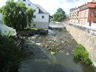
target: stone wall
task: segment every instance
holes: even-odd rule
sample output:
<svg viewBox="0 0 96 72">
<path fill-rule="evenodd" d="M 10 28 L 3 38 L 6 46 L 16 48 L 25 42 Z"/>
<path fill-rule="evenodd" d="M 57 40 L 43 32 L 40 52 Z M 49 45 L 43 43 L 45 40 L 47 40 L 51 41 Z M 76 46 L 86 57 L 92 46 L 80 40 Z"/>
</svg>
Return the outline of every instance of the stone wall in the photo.
<svg viewBox="0 0 96 72">
<path fill-rule="evenodd" d="M 66 28 L 73 37 L 78 43 L 83 45 L 89 53 L 89 55 L 91 59 L 92 60 L 94 65 L 96 66 L 96 36 L 90 34 L 80 29 L 69 25 L 65 25 L 66 27 Z"/>
</svg>

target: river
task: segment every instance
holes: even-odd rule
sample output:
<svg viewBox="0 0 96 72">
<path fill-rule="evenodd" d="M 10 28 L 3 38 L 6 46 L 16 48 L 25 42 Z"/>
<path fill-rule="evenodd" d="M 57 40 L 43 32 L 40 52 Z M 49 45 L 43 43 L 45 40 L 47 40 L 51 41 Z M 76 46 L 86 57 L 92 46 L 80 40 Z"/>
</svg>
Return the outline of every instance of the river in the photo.
<svg viewBox="0 0 96 72">
<path fill-rule="evenodd" d="M 27 58 L 22 61 L 19 66 L 18 72 L 96 72 L 95 68 L 93 68 L 89 66 L 83 64 L 79 62 L 74 61 L 73 54 L 74 48 L 75 48 L 77 44 L 75 40 L 73 38 L 66 30 L 66 28 L 61 28 L 63 29 L 49 29 L 49 31 L 48 35 L 36 35 L 31 37 L 27 37 L 29 38 L 25 41 L 25 51 L 27 55 Z M 52 50 L 55 50 L 56 52 L 55 54 L 51 54 Z"/>
</svg>

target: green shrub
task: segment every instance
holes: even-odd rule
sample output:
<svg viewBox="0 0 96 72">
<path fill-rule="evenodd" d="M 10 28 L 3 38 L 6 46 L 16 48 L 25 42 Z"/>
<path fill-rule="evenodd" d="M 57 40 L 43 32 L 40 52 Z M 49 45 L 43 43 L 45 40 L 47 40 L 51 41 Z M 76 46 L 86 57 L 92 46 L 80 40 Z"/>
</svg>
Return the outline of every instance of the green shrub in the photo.
<svg viewBox="0 0 96 72">
<path fill-rule="evenodd" d="M 25 30 L 38 30 L 38 28 L 25 28 Z"/>
<path fill-rule="evenodd" d="M 15 72 L 17 69 L 19 61 L 20 63 L 21 57 L 21 52 L 19 48 L 20 47 L 16 47 L 15 41 L 12 39 L 8 37 L 4 36 L 1 36 L 0 34 L 0 72 Z"/>
<path fill-rule="evenodd" d="M 6 36 L 10 37 L 11 35 L 15 33 L 15 31 L 10 30 L 6 30 L 2 32 L 0 32 L 0 33 L 2 36 Z"/>
<path fill-rule="evenodd" d="M 74 59 L 84 62 L 86 64 L 92 65 L 92 62 L 89 58 L 88 52 L 86 50 L 82 45 L 78 45 L 74 50 Z"/>
</svg>

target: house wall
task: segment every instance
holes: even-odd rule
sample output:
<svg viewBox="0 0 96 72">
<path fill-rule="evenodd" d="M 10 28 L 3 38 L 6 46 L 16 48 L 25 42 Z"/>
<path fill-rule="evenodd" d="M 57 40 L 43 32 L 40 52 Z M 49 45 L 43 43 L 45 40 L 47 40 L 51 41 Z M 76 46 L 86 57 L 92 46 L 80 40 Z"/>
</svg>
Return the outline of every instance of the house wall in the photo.
<svg viewBox="0 0 96 72">
<path fill-rule="evenodd" d="M 35 22 L 31 23 L 37 27 L 37 28 L 42 29 L 48 29 L 49 23 L 49 14 L 35 14 L 36 18 L 33 18 L 33 21 Z M 44 18 L 41 17 L 44 16 Z"/>
<path fill-rule="evenodd" d="M 49 14 L 33 14 L 37 17 L 32 19 L 34 20 L 32 21 L 37 22 L 48 22 L 49 24 Z M 41 17 L 44 16 L 44 18 Z"/>
<path fill-rule="evenodd" d="M 33 3 L 28 0 L 24 1 L 23 2 L 25 3 L 26 7 L 30 8 L 28 7 L 30 7 L 36 11 L 34 12 L 33 16 L 34 14 L 35 18 L 33 18 L 33 23 L 31 23 L 31 27 L 35 26 L 36 27 L 40 29 L 44 28 L 42 29 L 48 29 L 49 23 L 49 14 L 47 13 L 39 13 L 39 8 L 34 5 Z M 44 18 L 41 17 L 44 16 Z M 29 5 L 30 3 L 30 6 Z"/>
<path fill-rule="evenodd" d="M 70 23 L 77 24 L 78 22 L 78 16 L 79 8 L 75 8 L 74 10 L 70 12 Z"/>
<path fill-rule="evenodd" d="M 43 29 L 48 30 L 49 24 L 48 22 L 32 22 L 31 27 L 35 27 L 39 29 Z"/>
<path fill-rule="evenodd" d="M 0 12 L 0 21 L 2 21 L 2 14 Z"/>
<path fill-rule="evenodd" d="M 79 11 L 79 24 L 83 25 L 87 25 L 88 21 L 89 9 L 87 9 Z"/>
<path fill-rule="evenodd" d="M 94 13 L 96 10 L 96 9 L 92 9 L 94 8 L 90 9 L 89 10 L 88 22 L 91 21 L 93 22 L 96 21 L 96 17 L 95 17 Z M 91 10 L 92 12 L 92 16 L 90 16 Z"/>
</svg>

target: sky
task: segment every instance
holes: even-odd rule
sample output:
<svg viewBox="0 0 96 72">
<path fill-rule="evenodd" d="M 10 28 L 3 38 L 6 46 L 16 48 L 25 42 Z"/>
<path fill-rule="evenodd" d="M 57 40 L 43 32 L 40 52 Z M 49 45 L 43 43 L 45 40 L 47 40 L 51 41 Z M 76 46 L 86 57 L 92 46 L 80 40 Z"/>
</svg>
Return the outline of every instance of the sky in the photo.
<svg viewBox="0 0 96 72">
<path fill-rule="evenodd" d="M 33 3 L 38 4 L 42 6 L 45 10 L 48 10 L 46 11 L 50 13 L 50 15 L 53 15 L 56 11 L 58 8 L 62 8 L 68 16 L 69 12 L 70 14 L 70 9 L 76 7 L 77 7 L 84 4 L 85 3 L 92 1 L 93 0 L 29 0 Z M 7 0 L 0 0 L 0 7 L 2 7 L 5 3 Z"/>
</svg>

